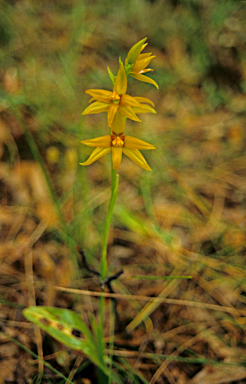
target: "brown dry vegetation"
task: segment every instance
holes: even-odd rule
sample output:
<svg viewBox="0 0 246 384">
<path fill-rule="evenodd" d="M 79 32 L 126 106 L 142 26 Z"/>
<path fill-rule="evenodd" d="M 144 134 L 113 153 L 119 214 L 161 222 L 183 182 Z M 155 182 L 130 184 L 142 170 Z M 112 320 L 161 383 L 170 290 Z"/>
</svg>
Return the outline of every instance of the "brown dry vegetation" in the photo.
<svg viewBox="0 0 246 384">
<path fill-rule="evenodd" d="M 0 73 L 2 96 L 0 108 L 0 264 L 1 333 L 0 338 L 0 383 L 66 383 L 61 378 L 19 345 L 10 340 L 9 336 L 30 349 L 75 383 L 97 383 L 93 367 L 87 363 L 86 356 L 67 349 L 24 319 L 22 309 L 30 305 L 46 305 L 72 309 L 81 313 L 85 322 L 90 326 L 90 314 L 98 315 L 98 297 L 91 292 L 100 292 L 100 280 L 85 270 L 74 245 L 82 247 L 91 266 L 98 270 L 104 221 L 110 192 L 110 166 L 109 158 L 83 169 L 77 164 L 86 159 L 91 150 L 81 145 L 80 140 L 105 134 L 106 114 L 81 117 L 88 100 L 84 92 L 87 88 L 111 88 L 106 66 L 116 73 L 118 56 L 124 59 L 129 47 L 147 35 L 149 43 L 148 49 L 155 54 L 153 78 L 160 84 L 159 92 L 149 85 L 130 81 L 129 94 L 147 96 L 155 102 L 156 115 L 141 115 L 142 123 L 127 123 L 128 132 L 155 145 L 157 149 L 145 155 L 153 171 L 148 174 L 124 157 L 119 171 L 120 185 L 108 250 L 108 262 L 111 275 L 123 268 L 125 272 L 112 284 L 118 300 L 114 350 L 115 360 L 123 367 L 122 358 L 149 383 L 192 384 L 246 383 L 246 287 L 245 283 L 246 207 L 246 141 L 245 118 L 246 109 L 245 2 L 224 1 L 116 1 L 110 8 L 108 1 L 73 1 L 60 2 L 2 1 L 1 20 L 1 59 L 3 63 Z M 143 382 L 139 379 L 121 373 L 123 383 Z M 159 279 L 166 276 L 192 276 L 191 279 Z M 109 334 L 109 322 L 105 320 L 105 336 Z M 157 279 L 140 279 L 141 275 Z"/>
</svg>

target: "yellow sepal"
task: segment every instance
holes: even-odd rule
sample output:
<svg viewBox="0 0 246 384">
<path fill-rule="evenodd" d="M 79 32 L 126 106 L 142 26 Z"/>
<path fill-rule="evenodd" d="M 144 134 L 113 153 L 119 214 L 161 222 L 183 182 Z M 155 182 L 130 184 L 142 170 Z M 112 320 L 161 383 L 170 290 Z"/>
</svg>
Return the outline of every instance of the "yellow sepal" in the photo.
<svg viewBox="0 0 246 384">
<path fill-rule="evenodd" d="M 94 114 L 103 112 L 108 111 L 110 104 L 107 104 L 100 101 L 95 101 L 95 102 L 88 106 L 82 113 L 82 115 L 90 114 Z"/>
<path fill-rule="evenodd" d="M 155 85 L 156 88 L 159 89 L 159 87 L 157 83 L 152 79 L 148 77 L 141 74 L 131 73 L 130 72 L 130 76 L 131 76 L 140 81 L 149 83 Z"/>
<path fill-rule="evenodd" d="M 107 135 L 99 137 L 92 139 L 87 139 L 80 142 L 86 145 L 92 147 L 100 147 L 104 148 L 112 146 L 111 145 L 111 137 L 110 135 Z"/>
<path fill-rule="evenodd" d="M 145 150 L 154 149 L 156 148 L 152 145 L 140 139 L 130 136 L 125 136 L 125 148 L 134 149 L 140 149 Z"/>
<path fill-rule="evenodd" d="M 92 153 L 86 162 L 82 163 L 79 164 L 85 166 L 86 166 L 91 164 L 103 156 L 107 154 L 111 151 L 111 147 L 109 148 L 96 148 Z"/>
<path fill-rule="evenodd" d="M 121 162 L 122 156 L 122 147 L 112 147 L 112 155 L 113 169 L 116 170 L 119 168 Z"/>
<path fill-rule="evenodd" d="M 118 95 L 123 95 L 126 93 L 127 87 L 127 78 L 123 65 L 123 63 L 122 62 L 118 71 L 117 76 L 115 81 L 114 90 Z"/>
<path fill-rule="evenodd" d="M 123 148 L 123 153 L 127 156 L 135 163 L 144 169 L 147 170 L 151 171 L 151 169 L 144 158 L 140 151 L 137 149 L 129 149 Z"/>
<path fill-rule="evenodd" d="M 123 114 L 118 111 L 117 111 L 111 127 L 112 128 L 112 132 L 116 134 L 124 134 L 125 128 L 125 118 Z"/>
</svg>

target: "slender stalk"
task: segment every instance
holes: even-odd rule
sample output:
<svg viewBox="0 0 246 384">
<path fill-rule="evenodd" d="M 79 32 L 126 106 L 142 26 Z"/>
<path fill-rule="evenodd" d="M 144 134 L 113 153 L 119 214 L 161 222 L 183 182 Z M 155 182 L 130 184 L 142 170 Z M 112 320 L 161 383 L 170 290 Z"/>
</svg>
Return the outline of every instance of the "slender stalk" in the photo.
<svg viewBox="0 0 246 384">
<path fill-rule="evenodd" d="M 113 168 L 113 163 L 111 159 L 111 194 L 108 211 L 105 224 L 104 234 L 102 248 L 101 259 L 100 272 L 102 282 L 107 276 L 108 271 L 107 258 L 107 249 L 109 233 L 111 223 L 112 219 L 113 211 L 117 197 L 119 180 L 119 176 Z M 104 316 L 105 298 L 101 296 L 99 307 L 99 323 L 100 335 L 99 339 L 103 340 L 104 334 Z M 111 348 L 113 347 L 111 344 Z"/>
<path fill-rule="evenodd" d="M 112 177 L 111 184 L 111 194 L 108 211 L 106 219 L 104 232 L 102 248 L 101 259 L 101 264 L 100 268 L 101 278 L 102 281 L 106 278 L 108 270 L 107 261 L 107 248 L 109 233 L 112 217 L 118 191 L 119 177 L 119 176 L 116 172 L 112 166 L 111 171 L 111 179 Z"/>
</svg>

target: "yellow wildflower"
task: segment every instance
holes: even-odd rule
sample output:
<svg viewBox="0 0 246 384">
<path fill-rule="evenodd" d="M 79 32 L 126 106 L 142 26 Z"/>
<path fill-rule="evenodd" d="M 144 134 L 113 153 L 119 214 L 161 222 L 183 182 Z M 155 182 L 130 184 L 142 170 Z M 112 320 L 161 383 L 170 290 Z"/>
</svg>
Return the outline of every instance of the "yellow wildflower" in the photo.
<svg viewBox="0 0 246 384">
<path fill-rule="evenodd" d="M 96 148 L 92 153 L 86 162 L 79 164 L 84 165 L 89 165 L 108 153 L 112 151 L 113 170 L 117 170 L 119 168 L 121 161 L 123 152 L 127 156 L 134 162 L 141 167 L 147 170 L 151 170 L 143 156 L 139 150 L 139 149 L 143 150 L 154 149 L 156 148 L 154 146 L 142 140 L 129 136 L 124 136 L 124 117 L 122 114 L 118 113 L 113 123 L 112 130 L 112 135 L 107 135 L 91 139 L 80 141 L 84 144 Z"/>
<path fill-rule="evenodd" d="M 108 111 L 108 124 L 110 128 L 111 126 L 117 111 L 121 112 L 125 116 L 130 119 L 136 121 L 141 121 L 136 114 L 132 108 L 140 108 L 142 112 L 150 112 L 149 107 L 150 106 L 142 105 L 136 98 L 126 94 L 127 86 L 127 78 L 122 62 L 118 71 L 114 87 L 112 92 L 107 90 L 93 89 L 88 90 L 85 92 L 93 97 L 90 101 L 93 101 L 93 103 L 83 111 L 82 115 L 89 114 L 93 114 Z M 150 100 L 146 99 L 148 104 L 153 104 Z M 153 108 L 151 112 L 155 112 Z"/>
<path fill-rule="evenodd" d="M 143 74 L 154 70 L 150 68 L 146 68 L 147 66 L 150 62 L 155 57 L 151 52 L 149 53 L 141 54 L 141 52 L 147 45 L 147 43 L 145 43 L 146 39 L 147 38 L 145 38 L 133 46 L 130 50 L 127 56 L 125 63 L 125 67 L 127 68 L 130 64 L 134 64 L 131 68 L 129 74 L 136 79 L 141 81 L 150 83 L 154 85 L 158 88 L 159 88 L 156 82 L 152 79 L 143 75 Z"/>
</svg>

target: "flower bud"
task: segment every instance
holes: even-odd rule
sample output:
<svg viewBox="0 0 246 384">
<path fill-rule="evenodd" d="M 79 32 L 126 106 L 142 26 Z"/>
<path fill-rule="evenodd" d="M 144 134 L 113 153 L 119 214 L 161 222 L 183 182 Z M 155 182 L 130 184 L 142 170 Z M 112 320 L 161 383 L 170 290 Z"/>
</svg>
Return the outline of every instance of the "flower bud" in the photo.
<svg viewBox="0 0 246 384">
<path fill-rule="evenodd" d="M 127 56 L 125 64 L 134 64 L 137 60 L 140 53 L 147 44 L 144 44 L 147 39 L 148 38 L 144 38 L 133 46 L 129 51 Z"/>
</svg>

